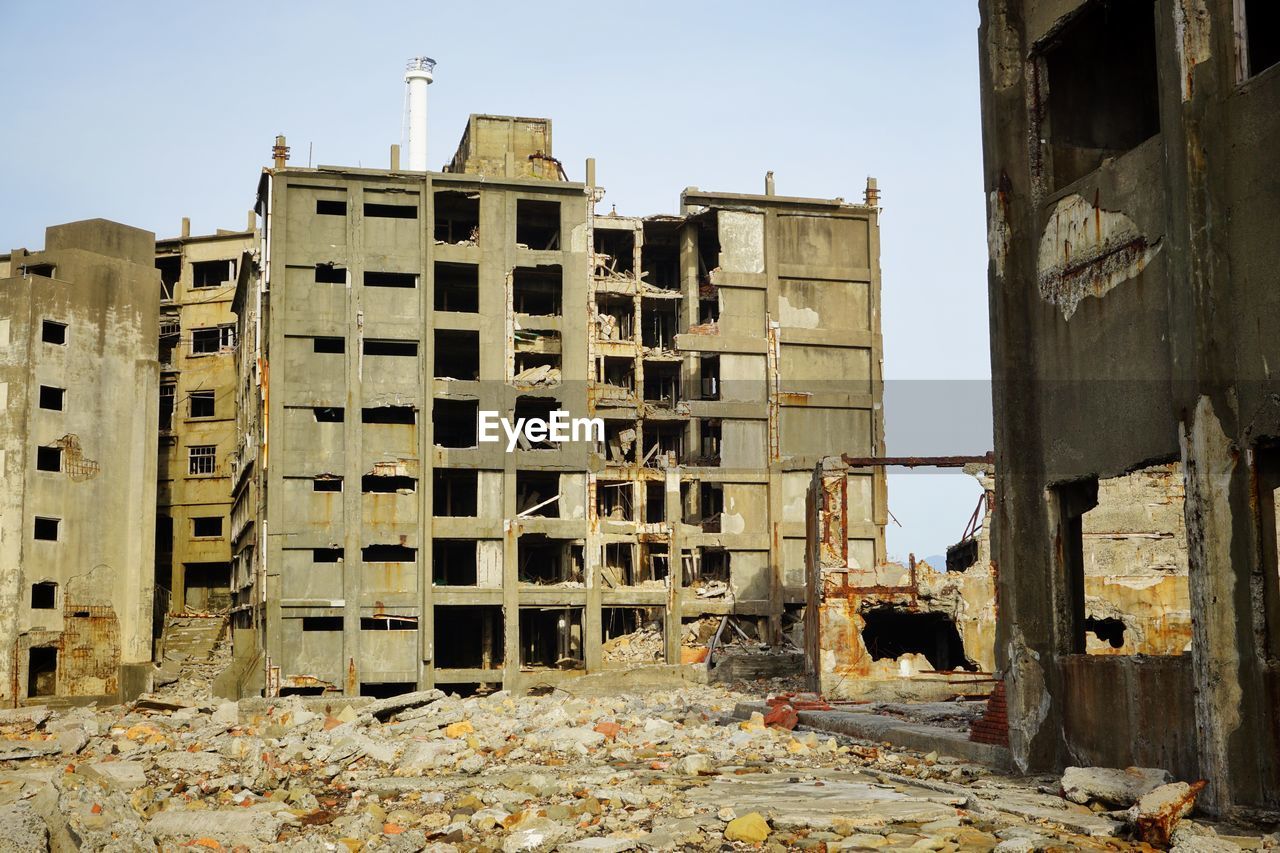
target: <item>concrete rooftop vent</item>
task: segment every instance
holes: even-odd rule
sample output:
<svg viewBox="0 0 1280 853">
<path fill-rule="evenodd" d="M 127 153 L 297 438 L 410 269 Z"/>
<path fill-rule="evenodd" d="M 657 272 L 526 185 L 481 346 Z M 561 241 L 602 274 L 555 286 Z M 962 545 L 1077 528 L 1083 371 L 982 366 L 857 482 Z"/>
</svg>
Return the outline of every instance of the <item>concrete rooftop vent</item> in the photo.
<svg viewBox="0 0 1280 853">
<path fill-rule="evenodd" d="M 433 71 L 437 62 L 429 57 L 421 56 L 412 58 L 407 62 L 405 80 L 408 88 L 407 95 L 406 118 L 408 141 L 408 170 L 427 171 L 427 88 L 433 80 Z"/>
</svg>

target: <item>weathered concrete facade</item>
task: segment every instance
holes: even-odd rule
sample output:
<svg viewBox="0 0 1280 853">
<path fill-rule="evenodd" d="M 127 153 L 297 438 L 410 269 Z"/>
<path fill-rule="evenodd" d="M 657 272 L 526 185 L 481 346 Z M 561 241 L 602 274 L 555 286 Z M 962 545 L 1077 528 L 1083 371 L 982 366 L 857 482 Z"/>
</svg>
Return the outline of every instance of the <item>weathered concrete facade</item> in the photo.
<svg viewBox="0 0 1280 853">
<path fill-rule="evenodd" d="M 157 241 L 155 263 L 161 274 L 160 339 L 159 471 L 156 561 L 157 602 L 171 611 L 219 609 L 229 607 L 231 475 L 230 459 L 236 445 L 236 319 L 231 310 L 241 256 L 256 245 L 253 228 L 243 232 L 221 231 L 213 235 L 185 236 Z"/>
<path fill-rule="evenodd" d="M 658 623 L 664 638 L 660 663 L 680 664 L 682 625 L 711 614 L 755 619 L 759 635 L 780 641 L 784 614 L 804 604 L 804 493 L 816 460 L 841 448 L 872 455 L 882 451 L 877 207 L 835 201 L 685 191 L 680 216 L 596 216 L 600 187 L 567 181 L 550 151 L 550 122 L 475 115 L 449 172 L 433 173 L 333 168 L 267 170 L 261 183 L 262 253 L 257 269 L 243 272 L 235 305 L 241 328 L 242 407 L 232 528 L 241 681 L 252 689 L 386 694 L 432 684 L 529 686 L 611 668 L 603 644 L 613 636 Z M 603 441 L 507 447 L 478 441 L 477 411 L 540 417 L 553 408 L 603 419 Z M 861 566 L 883 561 L 884 472 L 851 471 L 849 548 Z M 264 659 L 242 648 L 256 633 Z"/>
<path fill-rule="evenodd" d="M 33 697 L 62 696 L 122 697 L 145 690 L 152 646 L 153 546 L 156 494 L 157 311 L 159 294 L 152 233 L 103 220 L 89 220 L 47 228 L 44 251 L 17 249 L 0 264 L 0 398 L 5 416 L 0 427 L 0 465 L 4 482 L 4 503 L 0 518 L 0 701 L 17 703 Z"/>
<path fill-rule="evenodd" d="M 1274 511 L 1280 415 L 1272 372 L 1280 357 L 1279 244 L 1271 235 L 1280 203 L 1280 76 L 1273 30 L 1248 25 L 1252 4 L 1219 0 L 1138 2 L 983 0 L 980 32 L 986 186 L 989 212 L 990 291 L 997 467 L 996 557 L 1000 584 L 999 662 L 1007 678 L 1011 749 L 1026 769 L 1081 764 L 1160 766 L 1182 777 L 1210 780 L 1201 804 L 1220 811 L 1235 805 L 1280 807 L 1278 652 L 1280 648 L 1280 573 L 1277 569 Z M 1089 655 L 1087 637 L 1086 517 L 1102 496 L 1100 481 L 1179 461 L 1185 481 L 1185 533 L 1188 549 L 1191 654 L 1129 655 Z"/>
</svg>

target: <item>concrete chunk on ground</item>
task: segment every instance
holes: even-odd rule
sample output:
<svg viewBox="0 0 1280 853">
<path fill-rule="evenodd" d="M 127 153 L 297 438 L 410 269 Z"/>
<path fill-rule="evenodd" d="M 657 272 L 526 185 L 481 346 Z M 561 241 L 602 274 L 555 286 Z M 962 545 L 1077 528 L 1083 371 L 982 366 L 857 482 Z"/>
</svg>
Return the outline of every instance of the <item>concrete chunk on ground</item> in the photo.
<svg viewBox="0 0 1280 853">
<path fill-rule="evenodd" d="M 41 853 L 49 849 L 49 834 L 46 824 L 38 812 L 28 802 L 19 802 L 9 805 L 0 807 L 0 853 Z"/>
<path fill-rule="evenodd" d="M 172 809 L 159 812 L 146 824 L 146 828 L 157 840 L 179 842 L 207 838 L 225 845 L 243 844 L 255 847 L 263 842 L 274 842 L 281 829 L 293 818 L 278 804 L 221 810 L 200 810 Z"/>
<path fill-rule="evenodd" d="M 131 791 L 146 784 L 146 778 L 143 764 L 135 761 L 105 761 L 81 766 L 78 771 L 87 777 L 103 782 L 111 789 L 123 792 Z"/>
<path fill-rule="evenodd" d="M 1178 822 L 1190 812 L 1194 806 L 1196 797 L 1207 784 L 1203 779 L 1194 783 L 1176 782 L 1158 787 L 1141 797 L 1131 809 L 1130 814 L 1137 837 L 1141 840 L 1157 846 L 1168 846 Z"/>
<path fill-rule="evenodd" d="M 1132 767 L 1122 769 L 1093 767 L 1066 767 L 1061 780 L 1063 795 L 1072 802 L 1084 805 L 1094 801 L 1116 808 L 1132 806 L 1142 796 L 1155 788 L 1173 781 L 1172 776 L 1164 769 Z"/>
<path fill-rule="evenodd" d="M 399 712 L 429 704 L 444 698 L 446 693 L 437 689 L 402 694 L 375 701 L 363 707 L 360 711 L 380 721 L 386 721 Z"/>
</svg>

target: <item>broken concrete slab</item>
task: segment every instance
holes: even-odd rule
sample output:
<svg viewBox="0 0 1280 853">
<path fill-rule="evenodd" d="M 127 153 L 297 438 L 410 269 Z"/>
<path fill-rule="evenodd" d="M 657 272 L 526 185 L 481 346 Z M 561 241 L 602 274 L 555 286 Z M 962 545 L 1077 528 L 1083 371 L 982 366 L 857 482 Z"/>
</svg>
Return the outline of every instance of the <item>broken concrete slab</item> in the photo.
<svg viewBox="0 0 1280 853">
<path fill-rule="evenodd" d="M 116 791 L 128 792 L 145 785 L 147 781 L 143 763 L 136 761 L 105 761 L 79 766 L 76 772 L 90 778 L 101 782 Z"/>
<path fill-rule="evenodd" d="M 1064 771 L 1061 782 L 1064 797 L 1074 803 L 1085 805 L 1092 801 L 1116 808 L 1132 806 L 1143 795 L 1160 786 L 1173 781 L 1171 774 L 1162 769 L 1130 767 L 1123 769 L 1069 766 Z"/>
<path fill-rule="evenodd" d="M 1167 846 L 1179 821 L 1193 809 L 1197 795 L 1206 787 L 1206 781 L 1202 780 L 1193 783 L 1175 782 L 1157 787 L 1140 798 L 1129 811 L 1138 839 L 1154 845 Z"/>
</svg>

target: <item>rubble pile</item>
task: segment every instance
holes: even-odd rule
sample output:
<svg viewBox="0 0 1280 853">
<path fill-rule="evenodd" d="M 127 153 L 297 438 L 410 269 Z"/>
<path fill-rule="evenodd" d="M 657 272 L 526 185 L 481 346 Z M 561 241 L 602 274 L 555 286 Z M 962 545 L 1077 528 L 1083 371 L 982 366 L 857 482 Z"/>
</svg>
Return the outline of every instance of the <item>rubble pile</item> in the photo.
<svg viewBox="0 0 1280 853">
<path fill-rule="evenodd" d="M 461 699 L 434 689 L 376 701 L 295 697 L 194 703 L 146 697 L 128 706 L 58 711 L 34 708 L 0 711 L 0 813 L 14 849 L 156 850 L 178 848 L 311 851 L 575 851 L 767 849 L 906 849 L 960 850 L 1119 849 L 1129 845 L 1112 835 L 1125 825 L 1057 796 L 1036 793 L 1031 784 L 993 777 L 977 765 L 768 724 L 760 713 L 740 722 L 725 715 L 743 695 L 699 685 L 635 696 L 578 696 L 563 690 L 541 697 L 497 693 Z M 1170 832 L 1171 843 L 1235 843 L 1177 816 L 1188 802 L 1135 783 L 1124 795 L 1143 790 L 1157 812 L 1146 824 Z M 1091 798 L 1088 782 L 1070 786 L 1076 800 Z"/>
<path fill-rule="evenodd" d="M 630 633 L 611 638 L 602 644 L 603 659 L 607 662 L 625 662 L 629 664 L 660 662 L 664 660 L 665 650 L 662 632 L 658 627 L 646 627 Z"/>
</svg>

